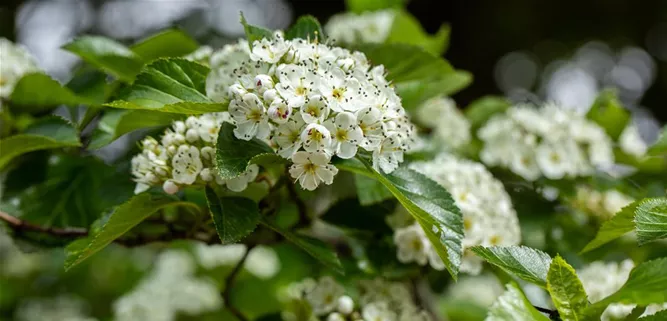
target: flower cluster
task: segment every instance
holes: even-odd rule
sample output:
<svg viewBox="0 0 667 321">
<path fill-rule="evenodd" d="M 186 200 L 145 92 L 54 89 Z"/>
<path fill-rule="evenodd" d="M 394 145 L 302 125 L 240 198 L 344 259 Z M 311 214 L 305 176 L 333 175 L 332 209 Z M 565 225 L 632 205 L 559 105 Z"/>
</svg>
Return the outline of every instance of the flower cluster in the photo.
<svg viewBox="0 0 667 321">
<path fill-rule="evenodd" d="M 619 138 L 619 144 L 622 151 L 627 154 L 632 155 L 636 157 L 640 157 L 645 156 L 648 149 L 648 145 L 642 138 L 636 125 L 630 124 L 624 129 Z"/>
<path fill-rule="evenodd" d="M 318 280 L 308 279 L 290 285 L 287 290 L 287 300 L 293 303 L 304 303 L 309 306 L 313 314 L 310 319 L 328 321 L 431 321 L 431 316 L 416 306 L 407 286 L 401 283 L 389 282 L 379 279 L 358 281 L 358 298 L 347 295 L 344 287 L 332 278 L 327 276 Z M 294 311 L 283 311 L 283 319 L 287 321 L 297 320 Z"/>
<path fill-rule="evenodd" d="M 403 159 L 403 154 L 412 145 L 415 128 L 408 118 L 394 89 L 386 79 L 384 66 L 371 67 L 364 54 L 301 39 L 285 40 L 278 31 L 273 38 L 254 42 L 246 60 L 242 59 L 247 55 L 242 43 L 225 47 L 211 58 L 212 71 L 207 80 L 207 95 L 215 101 L 229 101 L 229 112 L 235 125 L 234 134 L 238 139 L 249 140 L 256 138 L 263 140 L 276 149 L 277 153 L 293 162 L 290 173 L 306 190 L 314 190 L 320 183 L 331 184 L 338 169 L 330 163 L 333 155 L 344 159 L 355 157 L 360 148 L 372 154 L 374 168 L 391 173 Z"/>
<path fill-rule="evenodd" d="M 20 321 L 32 321 L 36 320 L 45 321 L 98 321 L 95 318 L 87 317 L 85 311 L 87 307 L 85 302 L 81 299 L 77 297 L 69 295 L 62 295 L 52 298 L 34 298 L 22 301 L 15 312 L 15 320 Z"/>
<path fill-rule="evenodd" d="M 214 282 L 210 280 L 201 279 L 194 277 L 196 267 L 192 258 L 185 252 L 178 250 L 168 250 L 159 256 L 154 269 L 133 291 L 125 295 L 116 301 L 113 307 L 116 321 L 134 320 L 155 321 L 175 321 L 178 313 L 184 313 L 190 315 L 196 315 L 206 312 L 215 311 L 221 308 L 222 304 L 218 290 Z"/>
<path fill-rule="evenodd" d="M 11 94 L 16 84 L 21 78 L 24 75 L 31 72 L 40 71 L 34 59 L 24 47 L 15 44 L 5 38 L 0 38 L 0 67 L 0 98 L 8 98 Z"/>
<path fill-rule="evenodd" d="M 201 266 L 207 269 L 213 269 L 219 266 L 234 266 L 240 261 L 248 249 L 246 245 L 242 244 L 218 245 L 208 245 L 201 243 L 195 245 L 195 254 L 198 261 Z M 249 254 L 243 266 L 246 271 L 260 279 L 269 279 L 275 276 L 280 270 L 280 261 L 278 256 L 272 248 L 264 246 L 255 246 Z"/>
<path fill-rule="evenodd" d="M 409 167 L 430 178 L 448 190 L 452 195 L 456 204 L 462 211 L 465 236 L 463 240 L 464 254 L 460 270 L 472 274 L 479 274 L 482 267 L 482 261 L 476 256 L 464 250 L 475 245 L 492 246 L 506 246 L 520 244 L 520 229 L 517 216 L 510 199 L 501 182 L 494 178 L 490 172 L 481 164 L 457 158 L 447 154 L 441 154 L 431 161 L 411 163 Z M 434 269 L 443 270 L 445 266 L 430 243 L 420 225 L 409 220 L 407 222 L 399 217 L 409 215 L 400 213 L 406 211 L 401 208 L 390 219 L 389 224 L 395 228 L 394 241 L 398 248 L 397 257 L 403 263 L 415 262 L 422 265 L 430 264 Z"/>
<path fill-rule="evenodd" d="M 619 263 L 613 262 L 606 263 L 599 261 L 594 262 L 577 272 L 577 273 L 588 296 L 589 301 L 594 303 L 599 301 L 619 290 L 627 280 L 631 271 L 635 264 L 629 259 Z M 610 304 L 602 315 L 600 320 L 604 321 L 621 320 L 628 316 L 636 305 L 618 304 Z M 655 304 L 647 306 L 643 315 L 650 315 L 662 310 L 667 309 L 667 304 Z"/>
<path fill-rule="evenodd" d="M 174 121 L 172 128 L 166 131 L 160 142 L 151 137 L 147 137 L 141 142 L 142 152 L 132 158 L 132 173 L 137 184 L 135 193 L 143 192 L 151 186 L 161 185 L 166 193 L 175 194 L 182 186 L 216 184 L 237 192 L 244 190 L 250 182 L 254 181 L 259 171 L 258 165 L 250 165 L 247 171 L 238 177 L 226 180 L 221 178 L 215 169 L 215 146 L 218 133 L 223 122 L 229 122 L 229 115 L 225 112 L 188 117 L 185 121 Z"/>
<path fill-rule="evenodd" d="M 373 12 L 366 12 L 361 14 L 349 13 L 339 14 L 332 17 L 330 19 L 324 27 L 326 32 L 329 37 L 339 42 L 347 44 L 364 43 L 382 43 L 389 37 L 395 17 L 395 12 L 391 10 L 382 10 Z"/>
<path fill-rule="evenodd" d="M 635 201 L 633 198 L 617 190 L 613 189 L 602 191 L 597 190 L 585 185 L 581 185 L 576 187 L 576 195 L 574 201 L 574 206 L 603 220 L 607 220 L 616 214 L 624 207 Z"/>
<path fill-rule="evenodd" d="M 471 126 L 469 122 L 456 106 L 454 100 L 445 96 L 440 96 L 428 100 L 420 106 L 417 112 L 416 120 L 425 127 L 432 128 L 436 142 L 451 149 L 458 149 L 468 144 L 471 140 Z"/>
<path fill-rule="evenodd" d="M 477 134 L 484 144 L 480 154 L 481 160 L 487 165 L 504 167 L 527 180 L 534 181 L 542 177 L 555 180 L 570 177 L 587 176 L 592 174 L 596 168 L 605 168 L 613 164 L 614 158 L 611 139 L 607 136 L 603 129 L 574 111 L 564 109 L 552 104 L 548 104 L 538 109 L 527 106 L 515 106 L 510 108 L 503 114 L 494 116 Z"/>
</svg>

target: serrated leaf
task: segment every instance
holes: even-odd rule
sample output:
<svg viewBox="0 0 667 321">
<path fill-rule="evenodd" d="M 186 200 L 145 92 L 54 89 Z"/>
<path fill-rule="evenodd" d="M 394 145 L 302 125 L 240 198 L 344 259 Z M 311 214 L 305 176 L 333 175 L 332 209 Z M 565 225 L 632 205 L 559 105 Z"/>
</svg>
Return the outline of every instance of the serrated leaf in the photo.
<svg viewBox="0 0 667 321">
<path fill-rule="evenodd" d="M 462 255 L 463 224 L 461 213 L 451 196 L 444 188 L 424 175 L 404 167 L 400 167 L 390 174 L 382 174 L 374 170 L 366 160 L 347 160 L 336 163 L 337 168 L 372 177 L 379 181 L 391 192 L 422 227 L 429 240 L 444 263 L 447 269 L 455 280 L 457 277 Z"/>
<path fill-rule="evenodd" d="M 82 36 L 63 46 L 63 49 L 67 50 L 77 55 L 88 63 L 101 69 L 126 82 L 131 82 L 142 67 L 143 61 L 141 57 L 124 45 L 109 38 L 98 36 Z"/>
<path fill-rule="evenodd" d="M 273 36 L 273 32 L 267 29 L 261 27 L 248 24 L 242 12 L 240 16 L 240 21 L 244 28 L 246 38 L 251 49 L 254 41 L 259 40 L 266 38 L 271 39 Z"/>
<path fill-rule="evenodd" d="M 285 37 L 287 39 L 293 39 L 298 38 L 305 39 L 309 39 L 314 42 L 317 38 L 319 42 L 323 42 L 327 39 L 318 20 L 314 17 L 310 15 L 306 15 L 298 18 L 294 25 L 286 32 Z"/>
<path fill-rule="evenodd" d="M 121 136 L 127 133 L 140 129 L 163 126 L 166 126 L 185 116 L 181 114 L 163 113 L 144 110 L 107 110 L 104 115 L 100 120 L 92 135 L 90 143 L 88 146 L 89 149 L 97 149 L 107 145 Z"/>
<path fill-rule="evenodd" d="M 639 321 L 663 321 L 667 320 L 667 310 L 661 310 L 663 311 L 659 311 L 652 315 L 642 317 L 637 320 Z"/>
<path fill-rule="evenodd" d="M 325 243 L 320 240 L 307 236 L 296 234 L 280 227 L 268 219 L 264 218 L 259 222 L 280 234 L 289 241 L 302 249 L 325 266 L 332 270 L 341 274 L 345 272 L 335 251 L 332 249 Z"/>
<path fill-rule="evenodd" d="M 638 241 L 640 246 L 659 239 L 667 238 L 667 198 L 648 198 L 640 201 L 635 211 L 635 221 Z"/>
<path fill-rule="evenodd" d="M 249 199 L 241 197 L 219 197 L 212 188 L 206 187 L 206 197 L 211 214 L 218 234 L 222 244 L 231 244 L 239 241 L 253 232 L 259 223 L 260 217 L 259 208 L 256 202 Z"/>
<path fill-rule="evenodd" d="M 394 19 L 388 36 L 385 43 L 400 43 L 418 46 L 430 53 L 438 56 L 443 54 L 448 45 L 450 30 L 449 25 L 443 24 L 435 35 L 428 34 L 422 27 L 419 21 L 409 13 L 404 10 L 394 10 Z"/>
<path fill-rule="evenodd" d="M 510 107 L 510 102 L 503 97 L 491 96 L 485 96 L 474 101 L 464 109 L 464 113 L 471 125 L 473 132 L 487 122 L 491 117 L 497 113 L 502 113 Z"/>
<path fill-rule="evenodd" d="M 25 106 L 23 109 L 32 110 L 36 107 L 55 107 L 59 105 L 77 106 L 78 105 L 93 105 L 101 103 L 101 101 L 79 96 L 70 89 L 62 85 L 57 81 L 45 74 L 41 73 L 34 73 L 23 76 L 17 83 L 13 91 L 10 99 L 13 104 Z"/>
<path fill-rule="evenodd" d="M 620 136 L 630 119 L 630 114 L 622 105 L 616 92 L 612 90 L 606 90 L 599 94 L 599 95 L 586 115 L 587 118 L 593 121 L 602 127 L 612 139 L 616 140 Z"/>
<path fill-rule="evenodd" d="M 552 261 L 547 276 L 547 288 L 562 320 L 565 321 L 575 321 L 584 320 L 583 311 L 588 305 L 587 295 L 574 269 L 560 256 L 556 256 Z"/>
<path fill-rule="evenodd" d="M 357 196 L 359 200 L 360 204 L 366 206 L 376 204 L 388 199 L 393 198 L 393 194 L 380 182 L 372 178 L 359 174 L 355 174 L 355 183 L 357 192 Z"/>
<path fill-rule="evenodd" d="M 594 239 L 588 243 L 580 253 L 584 253 L 597 248 L 611 241 L 624 235 L 625 234 L 634 230 L 635 226 L 633 222 L 636 207 L 639 205 L 639 201 L 635 201 L 622 209 L 611 218 L 603 223 L 597 233 Z"/>
<path fill-rule="evenodd" d="M 355 49 L 364 52 L 369 59 L 376 65 L 382 64 L 388 72 L 387 79 L 392 81 L 397 93 L 402 99 L 402 104 L 406 110 L 412 110 L 428 99 L 440 95 L 450 95 L 467 86 L 473 78 L 468 72 L 455 70 L 447 61 L 431 54 L 419 47 L 405 44 L 390 44 L 372 45 L 357 46 Z"/>
<path fill-rule="evenodd" d="M 598 318 L 608 305 L 613 303 L 634 304 L 642 306 L 653 304 L 661 304 L 667 301 L 667 269 L 667 257 L 641 263 L 631 271 L 628 279 L 622 287 L 616 292 L 602 300 L 597 302 L 592 305 L 585 311 L 587 316 L 592 319 Z"/>
<path fill-rule="evenodd" d="M 193 203 L 183 202 L 170 196 L 146 192 L 135 196 L 128 201 L 114 209 L 107 222 L 100 228 L 99 232 L 89 237 L 89 242 L 86 247 L 82 247 L 80 242 L 68 249 L 69 254 L 65 261 L 65 269 L 68 270 L 102 249 L 140 223 L 149 216 L 161 209 L 174 206 L 188 206 L 199 210 L 199 207 Z"/>
<path fill-rule="evenodd" d="M 517 284 L 513 283 L 506 284 L 506 290 L 493 304 L 490 309 L 485 321 L 549 321 L 549 318 L 548 318 L 535 309 Z"/>
<path fill-rule="evenodd" d="M 0 169 L 4 168 L 12 159 L 26 153 L 39 150 L 60 148 L 65 147 L 76 147 L 80 146 L 78 131 L 69 123 L 61 118 L 57 117 L 47 117 L 36 122 L 26 129 L 23 133 L 0 140 Z"/>
<path fill-rule="evenodd" d="M 519 278 L 543 287 L 547 287 L 547 276 L 552 259 L 549 255 L 539 250 L 523 246 L 493 247 L 474 246 L 470 249 L 476 254 L 490 263 L 500 268 L 506 272 Z"/>
<path fill-rule="evenodd" d="M 197 42 L 183 31 L 178 29 L 173 29 L 161 32 L 142 40 L 130 47 L 131 50 L 138 55 L 145 61 L 151 61 L 158 58 L 169 57 L 181 57 L 191 53 L 200 47 Z"/>
<path fill-rule="evenodd" d="M 236 138 L 233 133 L 234 125 L 227 123 L 223 123 L 219 132 L 216 147 L 216 165 L 219 175 L 224 179 L 228 179 L 236 177 L 244 173 L 250 164 L 266 165 L 273 162 L 283 162 L 284 160 L 279 156 L 267 145 L 258 139 L 253 139 L 249 141 L 241 140 Z"/>
<path fill-rule="evenodd" d="M 132 85 L 120 93 L 119 99 L 105 105 L 110 107 L 128 109 L 141 109 L 172 113 L 195 114 L 224 111 L 227 107 L 222 104 L 213 102 L 206 96 L 205 85 L 209 68 L 200 64 L 180 58 L 161 58 L 144 67 Z"/>
</svg>

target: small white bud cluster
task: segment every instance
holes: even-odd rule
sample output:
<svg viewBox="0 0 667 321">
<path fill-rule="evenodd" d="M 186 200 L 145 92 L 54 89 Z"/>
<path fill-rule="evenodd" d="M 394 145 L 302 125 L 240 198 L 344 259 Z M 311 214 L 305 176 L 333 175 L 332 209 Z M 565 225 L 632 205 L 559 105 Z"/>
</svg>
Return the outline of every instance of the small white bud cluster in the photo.
<svg viewBox="0 0 667 321">
<path fill-rule="evenodd" d="M 14 320 L 19 321 L 32 321 L 36 320 L 45 321 L 97 321 L 97 318 L 87 317 L 85 311 L 87 310 L 86 302 L 80 298 L 72 295 L 58 295 L 60 296 L 49 298 L 28 298 L 21 301 L 14 314 Z"/>
<path fill-rule="evenodd" d="M 154 321 L 175 320 L 178 314 L 183 313 L 194 316 L 207 312 L 216 311 L 222 307 L 222 301 L 214 281 L 195 277 L 196 266 L 193 259 L 188 253 L 181 250 L 169 250 L 159 255 L 153 271 L 132 291 L 126 294 L 114 302 L 113 308 L 116 321 Z"/>
<path fill-rule="evenodd" d="M 453 99 L 445 96 L 440 96 L 431 99 L 422 104 L 417 111 L 416 120 L 425 127 L 432 128 L 434 136 L 436 142 L 450 149 L 458 149 L 470 143 L 471 139 L 471 126 L 469 122 L 457 107 Z"/>
<path fill-rule="evenodd" d="M 250 182 L 254 181 L 259 171 L 258 165 L 251 165 L 245 173 L 233 179 L 222 179 L 215 168 L 215 147 L 218 133 L 223 122 L 230 122 L 228 113 L 222 112 L 189 117 L 184 121 L 177 121 L 173 123 L 172 128 L 166 131 L 160 142 L 151 137 L 147 137 L 141 142 L 142 152 L 134 156 L 132 160 L 132 173 L 137 184 L 135 193 L 143 192 L 152 186 L 162 186 L 166 193 L 171 194 L 178 192 L 181 187 L 191 185 L 198 185 L 202 186 L 210 184 L 225 186 L 232 191 L 239 192 L 244 190 Z"/>
<path fill-rule="evenodd" d="M 27 73 L 40 71 L 35 60 L 31 55 L 23 46 L 17 45 L 5 38 L 0 38 L 0 98 L 9 98 L 12 93 L 17 82 Z"/>
<path fill-rule="evenodd" d="M 608 262 L 596 261 L 576 272 L 579 277 L 591 303 L 597 302 L 607 297 L 620 289 L 627 280 L 634 265 L 632 260 L 627 259 L 621 262 Z M 601 321 L 606 321 L 621 320 L 628 317 L 636 305 L 632 305 L 616 303 L 608 306 L 601 316 Z M 667 304 L 653 304 L 648 306 L 642 316 L 651 315 L 659 311 L 667 309 Z"/>
<path fill-rule="evenodd" d="M 242 43 L 225 47 L 211 58 L 212 71 L 207 78 L 207 95 L 215 101 L 229 101 L 229 112 L 236 126 L 234 133 L 237 138 L 245 140 L 256 138 L 264 140 L 277 151 L 279 155 L 294 162 L 289 172 L 306 190 L 315 190 L 320 183 L 331 184 L 338 169 L 330 163 L 333 155 L 344 159 L 353 158 L 360 148 L 372 154 L 373 165 L 376 169 L 389 173 L 396 169 L 413 142 L 415 127 L 409 120 L 394 89 L 386 79 L 384 67 L 380 65 L 372 68 L 364 54 L 303 39 L 285 40 L 278 31 L 273 38 L 254 42 L 248 55 Z"/>
<path fill-rule="evenodd" d="M 367 43 L 383 43 L 389 37 L 395 17 L 395 12 L 391 10 L 382 10 L 371 12 L 365 12 L 361 14 L 349 13 L 334 15 L 327 23 L 324 28 L 328 36 L 338 42 L 346 44 Z"/>
<path fill-rule="evenodd" d="M 624 207 L 635 201 L 633 198 L 617 190 L 613 189 L 602 191 L 597 190 L 585 185 L 579 185 L 576 189 L 576 195 L 574 201 L 574 206 L 602 220 L 606 220 L 612 217 L 620 211 Z"/>
<path fill-rule="evenodd" d="M 477 134 L 484 144 L 480 157 L 485 164 L 507 168 L 528 181 L 534 181 L 542 177 L 555 180 L 590 175 L 598 168 L 607 168 L 614 163 L 612 142 L 603 129 L 575 111 L 564 109 L 552 104 L 548 104 L 539 109 L 529 106 L 515 106 L 508 109 L 504 114 L 493 116 Z"/>
<path fill-rule="evenodd" d="M 637 126 L 633 124 L 629 124 L 622 132 L 619 138 L 619 144 L 622 151 L 627 154 L 632 155 L 636 157 L 641 157 L 645 156 L 648 150 L 648 145 L 643 139 L 640 134 Z"/>
<path fill-rule="evenodd" d="M 462 159 L 446 154 L 441 154 L 431 161 L 410 163 L 410 168 L 422 173 L 442 186 L 450 192 L 456 204 L 462 211 L 465 236 L 463 240 L 464 254 L 461 265 L 461 271 L 473 274 L 480 274 L 482 267 L 482 260 L 465 250 L 475 245 L 492 246 L 507 246 L 519 244 L 521 235 L 517 216 L 510 199 L 502 184 L 481 164 Z M 416 262 L 420 265 L 430 264 L 435 270 L 444 270 L 445 266 L 428 239 L 420 225 L 412 220 L 404 220 L 409 216 L 401 206 L 396 213 L 388 218 L 388 224 L 395 228 L 394 241 L 397 246 L 397 258 L 404 263 Z"/>
<path fill-rule="evenodd" d="M 359 296 L 355 299 L 351 296 L 345 294 L 345 288 L 332 278 L 327 276 L 316 281 L 312 279 L 306 279 L 298 283 L 291 284 L 287 290 L 287 297 L 288 301 L 308 303 L 313 312 L 311 319 L 326 321 L 375 321 L 380 320 L 403 321 L 431 321 L 430 315 L 416 306 L 406 284 L 385 281 L 381 279 L 358 281 L 358 292 Z M 287 321 L 294 321 L 298 319 L 294 312 L 287 310 L 282 313 L 283 319 Z"/>
</svg>

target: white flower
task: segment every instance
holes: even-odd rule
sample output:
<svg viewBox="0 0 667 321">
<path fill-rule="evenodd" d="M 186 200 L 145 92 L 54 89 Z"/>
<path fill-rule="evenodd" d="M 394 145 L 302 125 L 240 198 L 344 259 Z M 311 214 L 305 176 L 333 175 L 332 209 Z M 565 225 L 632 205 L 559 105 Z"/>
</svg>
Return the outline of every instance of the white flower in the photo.
<svg viewBox="0 0 667 321">
<path fill-rule="evenodd" d="M 453 148 L 460 148 L 471 141 L 470 124 L 463 114 L 458 110 L 455 103 L 451 98 L 440 96 L 431 99 L 422 104 L 417 111 L 417 119 L 426 126 L 434 129 L 435 138 L 446 146 Z"/>
<path fill-rule="evenodd" d="M 271 104 L 267 112 L 270 120 L 278 124 L 283 124 L 289 121 L 289 119 L 292 113 L 292 107 L 288 106 L 284 100 L 279 98 L 275 98 Z"/>
<path fill-rule="evenodd" d="M 279 61 L 282 57 L 287 52 L 289 48 L 286 42 L 279 37 L 277 37 L 272 40 L 265 38 L 259 41 L 254 42 L 250 56 L 254 60 L 259 61 L 263 61 L 269 63 L 275 63 Z"/>
<path fill-rule="evenodd" d="M 621 149 L 626 153 L 638 157 L 644 156 L 648 149 L 646 142 L 642 138 L 636 125 L 630 124 L 623 130 L 619 138 L 619 142 Z"/>
<path fill-rule="evenodd" d="M 172 175 L 176 183 L 189 184 L 194 183 L 203 167 L 200 157 L 200 152 L 198 148 L 194 146 L 181 145 L 172 160 Z"/>
<path fill-rule="evenodd" d="M 395 229 L 394 237 L 394 241 L 397 246 L 397 257 L 400 262 L 405 263 L 415 262 L 421 265 L 425 265 L 428 261 L 428 253 L 430 244 L 419 224 L 414 224 L 407 227 Z"/>
<path fill-rule="evenodd" d="M 360 95 L 361 85 L 357 79 L 346 76 L 344 71 L 340 69 L 331 69 L 324 76 L 319 86 L 319 90 L 329 103 L 331 110 L 337 112 L 350 111 L 354 112 L 362 108 Z"/>
<path fill-rule="evenodd" d="M 360 127 L 358 126 L 356 117 L 354 114 L 347 112 L 342 112 L 337 115 L 335 119 L 329 121 L 324 125 L 329 131 L 332 137 L 333 149 L 336 155 L 344 159 L 352 158 L 357 152 L 357 147 L 363 138 L 363 133 Z"/>
<path fill-rule="evenodd" d="M 248 93 L 242 96 L 242 100 L 235 99 L 230 103 L 229 110 L 230 114 L 236 123 L 236 127 L 234 131 L 236 137 L 245 140 L 249 140 L 254 137 L 263 138 L 269 135 L 270 127 L 268 123 L 268 118 L 263 103 L 255 94 Z"/>
<path fill-rule="evenodd" d="M 301 116 L 303 120 L 307 123 L 316 123 L 321 124 L 328 118 L 329 114 L 329 108 L 323 96 L 317 95 L 313 96 L 309 97 L 305 104 L 301 108 Z"/>
<path fill-rule="evenodd" d="M 257 176 L 259 171 L 259 167 L 255 164 L 251 164 L 244 173 L 237 177 L 230 179 L 226 180 L 226 186 L 231 190 L 235 192 L 240 192 L 246 189 L 249 183 L 255 180 Z"/>
<path fill-rule="evenodd" d="M 359 124 L 359 126 L 362 131 L 364 138 L 361 143 L 360 146 L 369 151 L 373 150 L 381 144 L 384 137 L 384 133 L 382 127 L 382 115 L 379 109 L 371 107 L 367 107 L 358 111 L 356 114 Z"/>
<path fill-rule="evenodd" d="M 554 179 L 555 180 L 563 178 L 569 171 L 569 167 L 568 160 L 569 156 L 565 153 L 564 149 L 557 145 L 548 142 L 544 142 L 538 146 L 536 150 L 536 162 L 544 176 L 550 179 Z"/>
<path fill-rule="evenodd" d="M 391 10 L 379 10 L 381 11 L 367 12 L 359 15 L 352 13 L 348 13 L 336 15 L 331 18 L 324 27 L 328 36 L 337 41 L 348 44 L 361 43 L 383 43 L 388 37 L 395 18 L 395 13 Z"/>
<path fill-rule="evenodd" d="M 338 173 L 338 169 L 334 166 L 330 164 L 330 157 L 326 153 L 304 152 L 297 152 L 291 157 L 294 164 L 290 168 L 289 172 L 293 178 L 298 181 L 303 188 L 309 190 L 315 190 L 321 181 L 328 185 L 332 183 L 334 176 Z"/>
<path fill-rule="evenodd" d="M 403 160 L 403 153 L 400 136 L 397 133 L 384 139 L 379 148 L 373 151 L 373 167 L 377 170 L 381 170 L 385 173 L 390 173 L 394 171 Z"/>
<path fill-rule="evenodd" d="M 291 158 L 302 146 L 301 134 L 304 129 L 305 122 L 299 117 L 294 117 L 284 124 L 278 127 L 273 139 L 279 147 L 278 150 L 278 154 L 285 158 Z"/>
<path fill-rule="evenodd" d="M 386 302 L 379 302 L 373 303 L 367 305 L 363 307 L 362 312 L 362 316 L 365 321 L 396 321 L 397 317 L 396 313 L 389 309 Z"/>
<path fill-rule="evenodd" d="M 344 315 L 348 315 L 352 313 L 354 309 L 354 302 L 351 297 L 347 296 L 341 296 L 338 300 L 337 307 L 337 311 Z"/>
<path fill-rule="evenodd" d="M 306 299 L 311 305 L 315 314 L 320 315 L 332 312 L 337 308 L 338 300 L 344 293 L 344 288 L 331 277 L 322 277 L 317 284 L 315 288 L 306 295 Z"/>
<path fill-rule="evenodd" d="M 309 94 L 319 85 L 320 77 L 315 73 L 308 70 L 305 66 L 290 64 L 280 65 L 277 69 L 277 74 L 280 82 L 276 87 L 277 92 L 285 99 L 286 99 L 290 107 L 298 108 L 304 105 Z"/>
<path fill-rule="evenodd" d="M 322 152 L 326 151 L 330 148 L 332 139 L 331 140 L 331 135 L 328 129 L 322 125 L 312 123 L 307 125 L 301 134 L 301 139 L 303 142 L 303 146 L 306 151 L 311 152 Z"/>
<path fill-rule="evenodd" d="M 23 46 L 17 45 L 5 38 L 0 38 L 0 61 L 3 61 L 0 64 L 0 97 L 5 98 L 9 98 L 12 93 L 17 82 L 27 73 L 40 71 L 34 59 L 30 54 Z"/>
</svg>

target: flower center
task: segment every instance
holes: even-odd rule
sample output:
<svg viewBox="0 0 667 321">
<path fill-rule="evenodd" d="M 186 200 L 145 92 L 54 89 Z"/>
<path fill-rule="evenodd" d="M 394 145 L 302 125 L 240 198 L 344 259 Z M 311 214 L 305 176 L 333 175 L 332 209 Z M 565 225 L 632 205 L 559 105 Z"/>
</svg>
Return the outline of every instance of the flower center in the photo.
<svg viewBox="0 0 667 321">
<path fill-rule="evenodd" d="M 254 110 L 251 110 L 247 117 L 249 119 L 247 120 L 252 120 L 256 122 L 258 122 L 261 120 L 262 116 L 263 113 L 260 111 L 256 109 L 252 109 Z"/>
<path fill-rule="evenodd" d="M 334 88 L 332 95 L 336 100 L 340 101 L 342 100 L 344 96 L 345 90 L 344 88 Z"/>
<path fill-rule="evenodd" d="M 295 94 L 299 96 L 302 96 L 306 94 L 307 90 L 306 88 L 302 86 L 297 86 L 295 90 Z"/>
<path fill-rule="evenodd" d="M 336 139 L 339 141 L 347 141 L 348 139 L 348 133 L 346 130 L 342 129 L 338 129 L 336 133 Z"/>
<path fill-rule="evenodd" d="M 553 163 L 560 163 L 560 155 L 556 154 L 558 153 L 553 152 L 550 154 L 550 158 Z"/>
<path fill-rule="evenodd" d="M 308 163 L 303 165 L 305 171 L 310 173 L 314 173 L 317 167 L 315 164 L 311 163 Z"/>
</svg>

